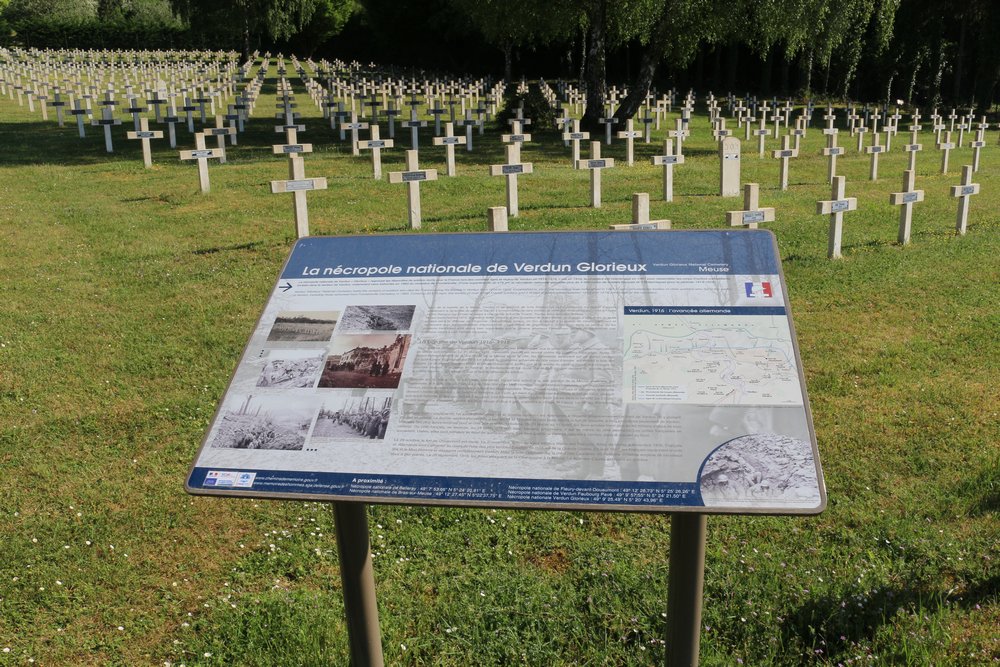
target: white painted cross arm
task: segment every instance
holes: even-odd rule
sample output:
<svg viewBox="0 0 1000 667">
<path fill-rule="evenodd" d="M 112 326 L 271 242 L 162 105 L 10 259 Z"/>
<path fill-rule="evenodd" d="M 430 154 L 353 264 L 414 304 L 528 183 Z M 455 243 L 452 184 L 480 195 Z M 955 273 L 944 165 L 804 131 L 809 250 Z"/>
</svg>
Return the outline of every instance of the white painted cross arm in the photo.
<svg viewBox="0 0 1000 667">
<path fill-rule="evenodd" d="M 516 164 L 508 164 L 490 165 L 490 176 L 500 176 L 524 174 L 529 174 L 533 173 L 533 163 L 518 163 Z"/>
<path fill-rule="evenodd" d="M 438 179 L 437 169 L 427 169 L 423 170 L 417 170 L 397 172 L 389 172 L 389 182 L 394 184 L 405 183 L 410 183 L 422 181 L 432 181 Z"/>
<path fill-rule="evenodd" d="M 283 180 L 271 181 L 270 184 L 272 194 L 303 191 L 322 190 L 327 189 L 327 180 L 324 176 L 323 177 L 309 178 L 289 180 Z"/>
<path fill-rule="evenodd" d="M 589 170 L 615 167 L 614 166 L 614 158 L 599 158 L 597 159 L 581 159 L 576 162 L 575 169 L 591 169 Z"/>
<path fill-rule="evenodd" d="M 817 201 L 817 214 L 833 214 L 857 210 L 857 198 L 853 197 L 847 197 L 842 199 Z"/>
<path fill-rule="evenodd" d="M 278 155 L 290 155 L 313 152 L 313 147 L 311 143 L 297 143 L 295 144 L 286 144 L 272 145 L 273 154 Z"/>
</svg>

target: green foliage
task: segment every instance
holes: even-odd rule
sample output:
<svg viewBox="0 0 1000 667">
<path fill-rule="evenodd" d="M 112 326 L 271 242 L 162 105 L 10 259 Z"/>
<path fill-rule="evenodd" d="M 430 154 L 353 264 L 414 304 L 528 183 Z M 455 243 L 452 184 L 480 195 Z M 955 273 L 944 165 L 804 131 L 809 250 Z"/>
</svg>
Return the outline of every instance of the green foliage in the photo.
<svg viewBox="0 0 1000 667">
<path fill-rule="evenodd" d="M 516 85 L 512 83 L 508 88 L 503 109 L 496 114 L 494 119 L 497 128 L 505 133 L 510 131 L 509 120 L 515 118 L 518 109 L 523 107 L 523 118 L 531 120 L 532 125 L 522 128 L 524 132 L 534 134 L 549 132 L 555 125 L 555 112 L 541 93 L 537 86 L 530 86 L 527 93 L 516 93 Z"/>
<path fill-rule="evenodd" d="M 34 48 L 135 49 L 183 48 L 189 45 L 188 30 L 176 20 L 167 22 L 135 21 L 122 19 L 102 20 L 91 18 L 76 19 L 68 18 L 36 18 L 32 20 L 22 19 L 11 24 L 11 38 L 15 43 Z"/>
</svg>

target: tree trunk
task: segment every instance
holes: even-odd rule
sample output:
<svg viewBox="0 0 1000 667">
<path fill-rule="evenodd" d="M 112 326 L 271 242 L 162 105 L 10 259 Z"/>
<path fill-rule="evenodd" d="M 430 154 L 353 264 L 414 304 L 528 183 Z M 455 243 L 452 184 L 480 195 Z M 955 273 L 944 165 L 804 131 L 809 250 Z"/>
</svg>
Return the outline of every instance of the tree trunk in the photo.
<svg viewBox="0 0 1000 667">
<path fill-rule="evenodd" d="M 628 95 L 624 99 L 615 113 L 615 117 L 619 119 L 618 127 L 623 127 L 626 120 L 634 117 L 649 92 L 659 61 L 657 45 L 651 42 L 644 50 L 636 78 L 630 82 Z"/>
<path fill-rule="evenodd" d="M 774 49 L 772 46 L 768 51 L 764 60 L 762 70 L 762 75 L 760 85 L 760 92 L 763 97 L 767 97 L 771 91 L 771 77 L 773 65 Z"/>
<path fill-rule="evenodd" d="M 587 62 L 587 49 L 588 51 L 587 32 L 581 27 L 580 34 L 580 44 L 581 48 L 580 53 L 580 58 L 579 73 L 577 79 L 578 83 L 582 83 L 585 79 L 585 75 Z"/>
<path fill-rule="evenodd" d="M 503 47 L 504 59 L 504 80 L 509 86 L 512 82 L 512 72 L 513 48 L 510 42 L 505 42 Z"/>
<path fill-rule="evenodd" d="M 588 131 L 597 131 L 601 128 L 598 120 L 603 116 L 606 91 L 605 18 L 606 10 L 606 0 L 594 0 L 590 20 L 586 74 L 587 94 L 587 108 L 580 124 Z"/>
<path fill-rule="evenodd" d="M 963 68 L 966 32 L 966 26 L 967 22 L 963 17 L 959 19 L 960 28 L 959 39 L 956 52 L 956 57 L 954 70 L 953 93 L 953 103 L 957 105 L 962 98 L 962 90 Z"/>
<path fill-rule="evenodd" d="M 727 92 L 733 92 L 736 81 L 736 71 L 739 64 L 739 56 L 738 52 L 739 46 L 735 39 L 730 39 L 727 49 L 726 84 Z"/>
</svg>

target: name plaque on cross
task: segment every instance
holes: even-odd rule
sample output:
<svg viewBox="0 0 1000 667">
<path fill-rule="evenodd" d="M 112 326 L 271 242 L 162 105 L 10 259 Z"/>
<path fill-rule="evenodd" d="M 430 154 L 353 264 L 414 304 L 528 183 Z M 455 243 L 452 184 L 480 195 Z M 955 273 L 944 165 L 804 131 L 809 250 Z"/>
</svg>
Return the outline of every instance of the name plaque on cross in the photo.
<svg viewBox="0 0 1000 667">
<path fill-rule="evenodd" d="M 830 207 L 830 211 L 835 213 L 849 210 L 851 203 L 849 200 L 839 200 L 831 202 Z"/>
<path fill-rule="evenodd" d="M 425 505 L 715 513 L 817 514 L 826 507 L 826 494 L 775 236 L 764 230 L 663 231 L 654 235 L 635 227 L 622 232 L 422 234 L 301 238 L 291 250 L 187 475 L 186 490 L 192 494 Z M 537 304 L 550 283 L 575 320 L 559 330 L 537 317 Z M 556 439 L 574 456 L 543 457 Z M 669 343 L 680 330 L 694 332 L 683 349 Z M 586 368 L 587 378 L 567 377 L 565 368 Z M 272 377 L 295 379 L 274 385 Z"/>
<path fill-rule="evenodd" d="M 585 160 L 581 160 L 584 164 L 586 169 L 591 169 L 604 168 L 610 166 L 609 159 L 589 159 Z"/>
<path fill-rule="evenodd" d="M 765 221 L 765 215 L 764 211 L 756 210 L 758 211 L 747 211 L 743 212 L 742 216 L 742 220 L 744 224 L 748 223 L 752 223 L 761 222 Z"/>
<path fill-rule="evenodd" d="M 524 173 L 524 164 L 516 164 L 514 165 L 500 165 L 500 175 L 515 174 L 519 174 Z"/>
<path fill-rule="evenodd" d="M 920 195 L 916 192 L 908 192 L 903 194 L 902 199 L 902 203 L 912 203 L 920 201 Z"/>
<path fill-rule="evenodd" d="M 414 172 L 406 172 L 402 173 L 401 178 L 401 182 L 410 182 L 427 180 L 427 173 L 424 171 L 416 171 Z"/>
</svg>

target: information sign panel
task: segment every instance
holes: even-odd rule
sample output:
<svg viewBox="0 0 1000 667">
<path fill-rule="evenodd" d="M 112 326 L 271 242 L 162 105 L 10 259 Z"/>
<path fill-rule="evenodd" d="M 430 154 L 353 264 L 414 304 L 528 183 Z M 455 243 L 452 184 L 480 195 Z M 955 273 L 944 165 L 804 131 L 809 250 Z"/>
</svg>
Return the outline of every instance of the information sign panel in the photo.
<svg viewBox="0 0 1000 667">
<path fill-rule="evenodd" d="M 648 511 L 807 514 L 823 511 L 826 497 L 777 247 L 768 230 L 450 234 L 303 238 L 296 243 L 257 325 L 190 472 L 186 488 L 193 493 L 374 502 Z"/>
</svg>

